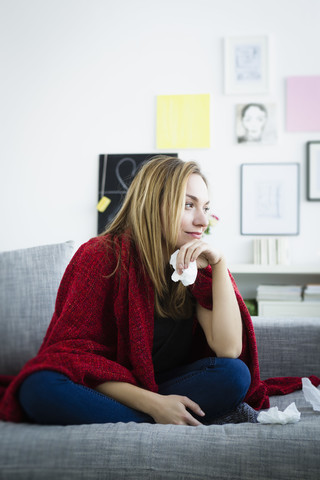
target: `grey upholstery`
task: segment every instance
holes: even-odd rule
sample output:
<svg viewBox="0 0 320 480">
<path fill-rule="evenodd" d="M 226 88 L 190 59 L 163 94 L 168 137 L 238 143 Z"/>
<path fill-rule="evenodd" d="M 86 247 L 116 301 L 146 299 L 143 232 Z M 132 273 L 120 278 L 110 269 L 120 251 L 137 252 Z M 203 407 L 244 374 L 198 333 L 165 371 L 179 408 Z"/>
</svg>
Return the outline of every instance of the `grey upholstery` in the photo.
<svg viewBox="0 0 320 480">
<path fill-rule="evenodd" d="M 258 348 L 260 365 L 261 378 L 266 379 L 266 378 L 282 376 L 307 376 L 311 373 L 319 375 L 320 361 L 320 318 L 282 318 L 280 319 L 272 317 L 268 318 L 252 317 L 254 323 Z"/>
<path fill-rule="evenodd" d="M 62 244 L 49 245 L 0 253 L 0 321 L 2 342 L 0 353 L 0 374 L 15 375 L 25 363 L 37 353 L 53 313 L 56 294 L 58 286 L 68 262 L 72 256 L 74 243 L 70 241 Z"/>
<path fill-rule="evenodd" d="M 282 410 L 294 400 L 302 415 L 299 423 L 285 426 L 252 424 L 188 427 L 183 426 L 125 423 L 58 427 L 0 422 L 0 480 L 59 479 L 102 479 L 114 480 L 125 479 L 170 479 L 175 480 L 196 479 L 301 480 L 320 479 L 320 413 L 315 413 L 299 391 L 287 396 L 272 398 L 272 405 L 276 405 Z M 0 372 L 6 374 L 15 373 L 38 349 L 52 314 L 57 287 L 72 251 L 72 244 L 68 242 L 63 244 L 47 246 L 0 254 L 0 329 L 1 333 Z M 280 319 L 254 318 L 254 322 L 260 356 L 261 378 L 283 375 L 320 375 L 320 319 Z"/>
</svg>

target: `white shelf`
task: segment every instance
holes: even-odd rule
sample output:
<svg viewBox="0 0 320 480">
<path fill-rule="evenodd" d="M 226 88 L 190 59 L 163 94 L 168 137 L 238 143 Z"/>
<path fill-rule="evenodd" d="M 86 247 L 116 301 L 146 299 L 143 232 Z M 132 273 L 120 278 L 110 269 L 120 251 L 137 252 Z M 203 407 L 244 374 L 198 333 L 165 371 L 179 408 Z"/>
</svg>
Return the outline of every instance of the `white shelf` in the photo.
<svg viewBox="0 0 320 480">
<path fill-rule="evenodd" d="M 300 264 L 302 265 L 275 265 L 241 264 L 234 264 L 229 266 L 229 269 L 232 274 L 294 274 L 309 274 L 320 275 L 320 265 Z"/>
<path fill-rule="evenodd" d="M 234 277 L 243 298 L 251 299 L 256 297 L 257 288 L 259 284 L 288 285 L 288 284 L 297 285 L 305 285 L 309 283 L 320 283 L 320 266 L 318 262 L 317 264 L 279 265 L 238 264 L 234 264 L 228 267 Z"/>
</svg>

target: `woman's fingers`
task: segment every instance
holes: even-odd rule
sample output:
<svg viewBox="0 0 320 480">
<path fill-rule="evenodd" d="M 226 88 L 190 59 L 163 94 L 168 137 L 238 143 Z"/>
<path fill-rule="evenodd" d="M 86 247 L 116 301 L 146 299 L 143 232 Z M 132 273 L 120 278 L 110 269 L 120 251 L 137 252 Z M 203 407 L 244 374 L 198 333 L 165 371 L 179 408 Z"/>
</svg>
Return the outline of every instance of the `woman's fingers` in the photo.
<svg viewBox="0 0 320 480">
<path fill-rule="evenodd" d="M 183 274 L 183 270 L 187 269 L 191 261 L 197 261 L 198 268 L 205 268 L 208 264 L 213 265 L 219 262 L 221 258 L 221 253 L 213 249 L 212 247 L 201 240 L 196 240 L 187 243 L 181 247 L 178 253 L 176 261 L 176 269 L 179 274 Z"/>
<path fill-rule="evenodd" d="M 177 269 L 179 274 L 180 274 L 184 271 L 183 270 L 188 268 L 191 260 L 191 257 L 197 248 L 199 244 L 199 240 L 197 240 L 187 243 L 181 247 L 178 253 L 176 261 L 176 269 Z"/>
<path fill-rule="evenodd" d="M 190 399 L 191 398 L 186 397 L 182 397 L 181 399 L 181 403 L 183 403 L 185 407 L 189 408 L 192 411 L 199 416 L 205 416 L 205 414 L 202 410 L 200 406 L 195 402 Z"/>
<path fill-rule="evenodd" d="M 202 425 L 201 422 L 200 422 L 194 418 L 190 413 L 187 418 L 187 422 L 186 425 L 193 426 L 198 426 Z"/>
<path fill-rule="evenodd" d="M 194 412 L 199 416 L 205 416 L 198 404 L 194 402 L 187 397 L 178 395 L 165 395 L 163 396 L 159 395 L 160 403 L 160 409 L 158 405 L 152 415 L 156 422 L 157 423 L 166 424 L 185 425 L 198 426 L 202 423 L 195 418 L 194 418 L 190 411 Z"/>
<path fill-rule="evenodd" d="M 201 409 L 199 405 L 187 397 L 180 397 L 179 399 L 182 404 L 185 408 L 184 417 L 181 423 L 181 424 L 193 426 L 198 426 L 203 424 L 195 418 L 193 416 L 190 412 L 187 411 L 188 408 L 190 410 L 199 416 L 204 416 L 205 414 Z"/>
</svg>

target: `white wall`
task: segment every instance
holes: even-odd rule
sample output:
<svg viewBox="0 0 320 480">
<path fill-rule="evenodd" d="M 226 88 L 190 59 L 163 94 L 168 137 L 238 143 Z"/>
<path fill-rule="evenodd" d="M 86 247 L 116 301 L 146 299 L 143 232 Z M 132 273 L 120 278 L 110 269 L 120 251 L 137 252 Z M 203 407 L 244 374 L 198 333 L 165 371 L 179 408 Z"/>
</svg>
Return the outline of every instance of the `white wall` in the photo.
<svg viewBox="0 0 320 480">
<path fill-rule="evenodd" d="M 97 212 L 98 154 L 103 153 L 156 153 L 155 138 L 156 94 L 211 93 L 211 149 L 179 150 L 180 158 L 198 160 L 211 180 L 213 209 L 221 219 L 213 240 L 224 249 L 231 263 L 252 262 L 252 237 L 240 236 L 240 164 L 246 162 L 299 162 L 301 166 L 301 216 L 300 235 L 289 239 L 292 263 L 320 263 L 320 202 L 307 202 L 305 183 L 305 143 L 310 140 L 320 140 L 320 132 L 288 133 L 285 129 L 285 78 L 294 75 L 319 75 L 320 0 L 0 0 L 1 87 L 0 91 L 1 151 L 0 193 L 1 223 L 0 250 L 6 250 L 74 239 L 78 245 L 96 234 Z M 270 94 L 263 96 L 224 96 L 223 91 L 223 38 L 227 36 L 268 34 L 273 42 L 271 67 L 272 83 Z M 234 105 L 248 101 L 276 102 L 278 106 L 278 145 L 253 147 L 234 144 Z"/>
</svg>

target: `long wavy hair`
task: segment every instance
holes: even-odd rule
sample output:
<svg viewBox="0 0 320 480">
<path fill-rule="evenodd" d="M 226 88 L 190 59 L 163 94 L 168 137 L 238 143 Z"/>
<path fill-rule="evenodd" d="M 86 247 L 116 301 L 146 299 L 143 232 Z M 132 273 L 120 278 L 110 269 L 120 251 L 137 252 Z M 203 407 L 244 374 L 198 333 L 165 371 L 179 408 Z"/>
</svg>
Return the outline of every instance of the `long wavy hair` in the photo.
<svg viewBox="0 0 320 480">
<path fill-rule="evenodd" d="M 186 187 L 188 179 L 191 174 L 199 174 L 207 185 L 207 181 L 196 162 L 191 161 L 185 162 L 175 157 L 159 155 L 146 162 L 140 169 L 134 178 L 128 190 L 121 208 L 111 223 L 101 235 L 118 235 L 125 232 L 129 234 L 139 253 L 145 269 L 154 286 L 155 296 L 155 314 L 161 317 L 170 317 L 174 319 L 188 318 L 192 312 L 192 302 L 188 289 L 179 282 L 175 283 L 170 279 L 171 269 L 169 262 L 171 254 L 175 251 L 185 199 Z M 118 266 L 122 260 L 119 259 Z"/>
</svg>

